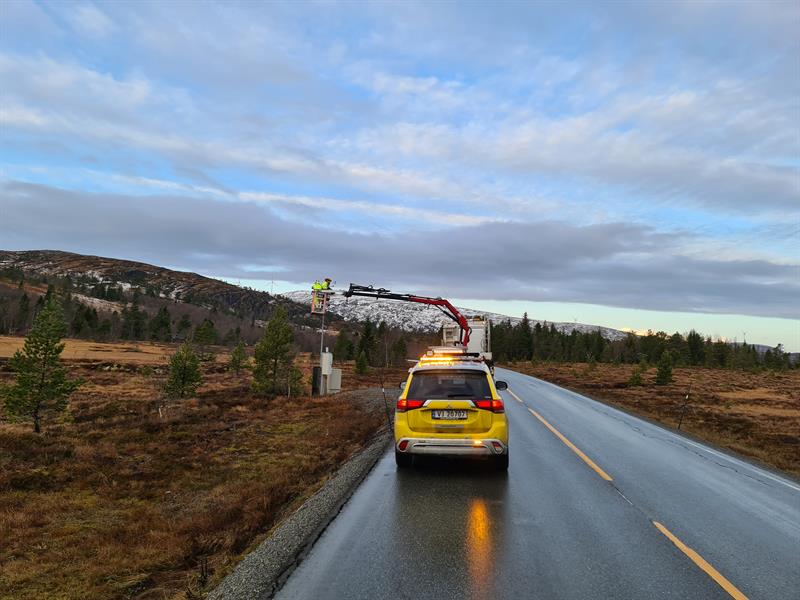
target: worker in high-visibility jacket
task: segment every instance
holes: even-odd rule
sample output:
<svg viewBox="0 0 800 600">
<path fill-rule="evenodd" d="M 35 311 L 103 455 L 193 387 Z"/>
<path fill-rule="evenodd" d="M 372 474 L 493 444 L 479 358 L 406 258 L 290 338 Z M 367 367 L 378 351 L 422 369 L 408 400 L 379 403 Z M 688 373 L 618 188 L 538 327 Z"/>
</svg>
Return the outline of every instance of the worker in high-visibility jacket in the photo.
<svg viewBox="0 0 800 600">
<path fill-rule="evenodd" d="M 331 278 L 325 278 L 324 283 L 323 281 L 321 289 L 326 290 L 330 290 L 332 281 Z"/>
<path fill-rule="evenodd" d="M 318 280 L 316 280 L 312 286 L 312 290 L 322 290 L 323 288 L 323 284 Z"/>
</svg>

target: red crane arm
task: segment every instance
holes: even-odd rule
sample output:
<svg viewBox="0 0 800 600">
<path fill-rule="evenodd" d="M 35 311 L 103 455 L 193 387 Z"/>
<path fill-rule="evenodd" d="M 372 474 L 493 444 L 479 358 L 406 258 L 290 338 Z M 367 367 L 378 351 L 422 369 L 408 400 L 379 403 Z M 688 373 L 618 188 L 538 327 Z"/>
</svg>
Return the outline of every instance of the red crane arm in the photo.
<svg viewBox="0 0 800 600">
<path fill-rule="evenodd" d="M 402 294 L 394 293 L 384 288 L 374 288 L 371 286 L 363 286 L 350 283 L 349 289 L 343 292 L 344 297 L 358 296 L 369 297 L 377 299 L 387 299 L 412 302 L 435 306 L 440 309 L 443 313 L 459 325 L 461 333 L 460 336 L 460 342 L 466 348 L 469 342 L 470 336 L 470 328 L 465 317 L 446 299 L 420 296 L 409 294 Z"/>
</svg>

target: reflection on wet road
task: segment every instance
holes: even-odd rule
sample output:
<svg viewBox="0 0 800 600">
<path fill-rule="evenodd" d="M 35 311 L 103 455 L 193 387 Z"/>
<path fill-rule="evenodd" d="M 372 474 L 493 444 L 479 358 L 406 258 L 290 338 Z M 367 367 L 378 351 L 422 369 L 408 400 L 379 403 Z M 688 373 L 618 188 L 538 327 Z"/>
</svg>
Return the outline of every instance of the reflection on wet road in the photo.
<svg viewBox="0 0 800 600">
<path fill-rule="evenodd" d="M 492 522 L 490 518 L 485 500 L 476 497 L 471 503 L 467 518 L 467 528 L 466 547 L 470 578 L 470 585 L 475 598 L 489 598 L 490 579 L 494 571 L 492 560 L 494 554 L 492 544 Z"/>
</svg>

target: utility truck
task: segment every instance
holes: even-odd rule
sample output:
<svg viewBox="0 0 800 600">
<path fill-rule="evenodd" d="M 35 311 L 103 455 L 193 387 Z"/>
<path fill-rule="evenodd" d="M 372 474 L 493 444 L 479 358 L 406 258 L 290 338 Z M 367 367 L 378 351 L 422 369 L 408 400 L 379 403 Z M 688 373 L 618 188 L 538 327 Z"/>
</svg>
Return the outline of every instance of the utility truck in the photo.
<svg viewBox="0 0 800 600">
<path fill-rule="evenodd" d="M 466 317 L 446 299 L 439 297 L 429 297 L 410 294 L 396 293 L 384 288 L 375 288 L 351 283 L 348 290 L 342 291 L 343 296 L 348 297 L 357 296 L 378 299 L 403 301 L 433 306 L 440 310 L 453 323 L 445 323 L 442 328 L 442 345 L 445 347 L 458 348 L 464 356 L 480 358 L 494 375 L 491 348 L 491 320 L 480 316 Z"/>
<path fill-rule="evenodd" d="M 467 325 L 470 329 L 470 337 L 464 349 L 466 353 L 481 356 L 490 366 L 492 363 L 491 340 L 491 323 L 490 319 L 480 316 L 465 317 Z M 442 345 L 451 347 L 458 345 L 461 333 L 459 325 L 455 323 L 444 323 L 442 329 Z"/>
</svg>

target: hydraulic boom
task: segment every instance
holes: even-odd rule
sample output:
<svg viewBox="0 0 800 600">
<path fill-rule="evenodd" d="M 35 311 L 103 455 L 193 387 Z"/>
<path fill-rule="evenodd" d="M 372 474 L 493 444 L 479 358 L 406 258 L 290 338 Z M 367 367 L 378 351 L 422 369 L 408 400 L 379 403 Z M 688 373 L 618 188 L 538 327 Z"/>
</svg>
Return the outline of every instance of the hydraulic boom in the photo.
<svg viewBox="0 0 800 600">
<path fill-rule="evenodd" d="M 471 329 L 465 317 L 446 299 L 421 296 L 410 294 L 406 294 L 394 293 L 389 290 L 382 288 L 375 288 L 372 286 L 364 286 L 351 283 L 347 291 L 342 292 L 343 296 L 347 297 L 356 296 L 412 302 L 435 306 L 444 314 L 459 325 L 460 329 L 460 343 L 465 349 L 469 342 Z"/>
</svg>

